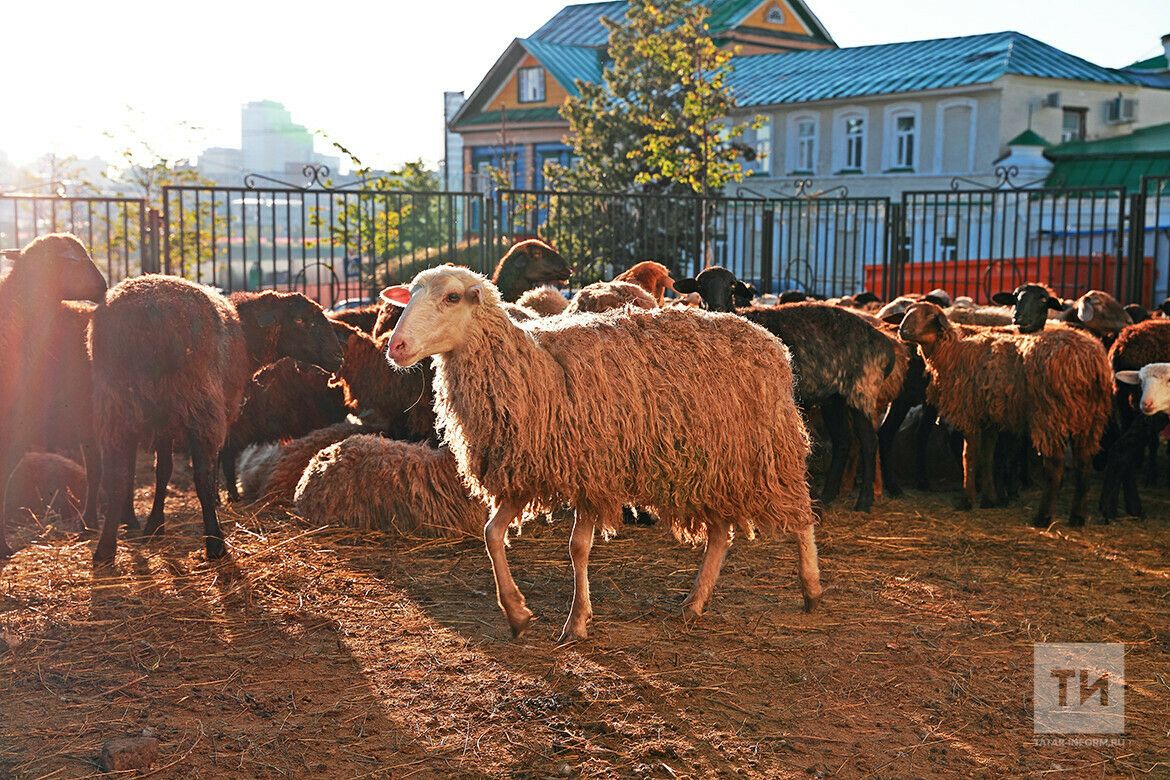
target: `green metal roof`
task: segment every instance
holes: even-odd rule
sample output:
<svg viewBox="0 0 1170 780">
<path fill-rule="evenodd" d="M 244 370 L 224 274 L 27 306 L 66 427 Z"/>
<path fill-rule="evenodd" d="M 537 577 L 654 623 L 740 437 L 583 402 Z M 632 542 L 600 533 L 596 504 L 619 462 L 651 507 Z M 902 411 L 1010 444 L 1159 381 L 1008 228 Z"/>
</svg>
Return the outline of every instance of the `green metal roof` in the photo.
<svg viewBox="0 0 1170 780">
<path fill-rule="evenodd" d="M 549 43 L 575 46 L 604 47 L 608 41 L 607 31 L 600 21 L 602 17 L 617 21 L 624 19 L 628 6 L 627 0 L 618 0 L 614 2 L 598 2 L 566 6 L 529 37 Z M 761 4 L 764 0 L 696 0 L 709 8 L 708 25 L 713 36 L 731 29 Z M 812 38 L 829 44 L 834 44 L 826 29 L 804 4 L 802 0 L 786 0 L 812 33 Z"/>
<path fill-rule="evenodd" d="M 1051 143 L 1034 131 L 1029 128 L 1007 142 L 1007 146 L 1027 146 L 1050 147 Z"/>
<path fill-rule="evenodd" d="M 1140 129 L 1127 136 L 1091 141 L 1071 142 L 1048 148 L 1044 154 L 1055 163 L 1048 177 L 1048 186 L 1073 187 L 1125 187 L 1133 192 L 1139 190 L 1142 176 L 1170 176 L 1170 123 Z"/>
<path fill-rule="evenodd" d="M 740 105 L 748 107 L 862 96 L 892 94 L 989 83 L 1009 74 L 1114 84 L 1135 83 L 1129 76 L 1101 67 L 1020 33 L 1008 31 L 981 35 L 848 48 L 740 56 L 733 59 L 735 70 L 729 81 Z"/>
<path fill-rule="evenodd" d="M 1166 56 L 1163 54 L 1130 64 L 1123 69 L 1126 70 L 1157 71 L 1164 71 L 1170 68 L 1170 63 L 1168 63 Z"/>
<path fill-rule="evenodd" d="M 571 95 L 577 95 L 576 81 L 580 80 L 589 83 L 598 83 L 602 80 L 603 66 L 603 50 L 588 47 L 553 44 L 530 38 L 520 40 L 521 45 L 538 60 L 565 89 Z"/>
<path fill-rule="evenodd" d="M 560 123 L 565 121 L 560 115 L 558 107 L 537 107 L 533 108 L 510 109 L 506 112 L 507 122 L 528 123 L 555 121 Z M 501 121 L 503 115 L 499 110 L 474 114 L 468 118 L 459 120 L 460 125 L 494 124 Z"/>
</svg>

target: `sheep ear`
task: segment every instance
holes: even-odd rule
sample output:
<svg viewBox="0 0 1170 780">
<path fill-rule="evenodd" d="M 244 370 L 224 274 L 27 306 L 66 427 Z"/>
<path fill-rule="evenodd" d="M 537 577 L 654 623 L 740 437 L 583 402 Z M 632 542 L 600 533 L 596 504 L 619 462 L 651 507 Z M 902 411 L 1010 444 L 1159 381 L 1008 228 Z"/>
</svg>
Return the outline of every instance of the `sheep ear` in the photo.
<svg viewBox="0 0 1170 780">
<path fill-rule="evenodd" d="M 881 302 L 879 298 L 873 291 L 865 290 L 854 297 L 854 303 L 858 305 L 862 305 Z"/>
<path fill-rule="evenodd" d="M 889 313 L 884 317 L 882 319 L 885 323 L 893 325 L 900 325 L 904 318 L 905 314 L 904 312 Z"/>
<path fill-rule="evenodd" d="M 464 296 L 466 300 L 477 305 L 483 302 L 483 288 L 482 284 L 475 284 L 467 289 Z"/>
<path fill-rule="evenodd" d="M 1077 315 L 1081 322 L 1087 322 L 1091 321 L 1095 313 L 1093 304 L 1091 300 L 1087 298 L 1082 298 L 1077 305 Z"/>
<path fill-rule="evenodd" d="M 1134 370 L 1124 370 L 1122 371 L 1115 372 L 1115 378 L 1119 381 L 1126 384 L 1137 385 L 1141 383 L 1139 372 Z"/>
<path fill-rule="evenodd" d="M 1011 306 L 1015 305 L 1016 301 L 1014 294 L 1000 291 L 1002 292 L 995 293 L 991 298 L 992 302 L 1001 306 Z"/>
<path fill-rule="evenodd" d="M 15 260 L 19 258 L 22 253 L 22 249 L 11 249 L 0 251 L 0 252 L 6 259 L 11 260 Z"/>
<path fill-rule="evenodd" d="M 1053 297 L 1049 297 L 1047 304 L 1048 308 L 1055 311 L 1063 311 L 1064 309 L 1063 303 L 1060 300 Z"/>
<path fill-rule="evenodd" d="M 685 278 L 674 281 L 674 290 L 679 293 L 688 294 L 698 292 L 698 288 L 697 281 L 692 278 Z"/>
<path fill-rule="evenodd" d="M 379 297 L 384 302 L 397 307 L 405 307 L 410 303 L 411 295 L 409 288 L 405 285 L 395 285 L 382 290 Z"/>
</svg>

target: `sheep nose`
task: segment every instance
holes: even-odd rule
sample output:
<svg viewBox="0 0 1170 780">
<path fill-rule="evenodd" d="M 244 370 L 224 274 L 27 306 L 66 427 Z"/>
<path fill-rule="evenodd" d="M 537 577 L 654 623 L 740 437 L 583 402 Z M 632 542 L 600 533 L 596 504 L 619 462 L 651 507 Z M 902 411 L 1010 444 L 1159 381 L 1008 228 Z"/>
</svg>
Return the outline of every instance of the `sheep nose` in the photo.
<svg viewBox="0 0 1170 780">
<path fill-rule="evenodd" d="M 1141 408 L 1142 412 L 1146 415 L 1154 415 L 1154 402 L 1147 400 L 1141 403 Z"/>
<path fill-rule="evenodd" d="M 396 359 L 405 358 L 409 353 L 408 345 L 405 339 L 400 336 L 395 336 L 390 340 L 389 351 L 391 358 Z"/>
</svg>

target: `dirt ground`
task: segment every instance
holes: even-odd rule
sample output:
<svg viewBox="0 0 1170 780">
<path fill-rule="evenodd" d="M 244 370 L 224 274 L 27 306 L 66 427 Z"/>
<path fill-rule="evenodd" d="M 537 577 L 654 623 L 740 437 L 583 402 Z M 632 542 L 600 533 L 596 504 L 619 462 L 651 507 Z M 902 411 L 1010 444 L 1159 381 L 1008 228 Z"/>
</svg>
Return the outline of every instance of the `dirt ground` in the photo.
<svg viewBox="0 0 1170 780">
<path fill-rule="evenodd" d="M 1024 523 L 1037 495 L 1010 509 L 955 513 L 945 492 L 882 501 L 870 515 L 828 510 L 819 531 L 826 596 L 818 613 L 804 615 L 794 572 L 795 546 L 785 540 L 736 541 L 707 616 L 691 628 L 678 615 L 700 557 L 658 528 L 633 527 L 594 550 L 591 569 L 595 614 L 590 640 L 562 648 L 553 643 L 572 595 L 566 526 L 530 524 L 511 547 L 513 570 L 539 619 L 526 637 L 514 641 L 496 607 L 489 564 L 479 541 L 428 541 L 313 527 L 282 512 L 225 509 L 231 559 L 209 566 L 197 540 L 197 504 L 182 471 L 165 540 L 145 543 L 125 533 L 113 571 L 95 574 L 90 561 L 94 541 L 50 528 L 16 528 L 17 556 L 0 564 L 0 778 L 72 778 L 98 775 L 96 758 L 104 741 L 152 730 L 161 742 L 161 757 L 147 776 L 192 778 L 515 777 L 690 777 L 829 778 L 1170 777 L 1170 491 L 1145 491 L 1150 520 L 1035 531 Z M 1037 745 L 1031 719 L 1033 642 L 1124 642 L 1127 649 L 1127 733 L 1109 745 Z M 145 514 L 148 492 L 138 489 L 138 510 Z"/>
</svg>

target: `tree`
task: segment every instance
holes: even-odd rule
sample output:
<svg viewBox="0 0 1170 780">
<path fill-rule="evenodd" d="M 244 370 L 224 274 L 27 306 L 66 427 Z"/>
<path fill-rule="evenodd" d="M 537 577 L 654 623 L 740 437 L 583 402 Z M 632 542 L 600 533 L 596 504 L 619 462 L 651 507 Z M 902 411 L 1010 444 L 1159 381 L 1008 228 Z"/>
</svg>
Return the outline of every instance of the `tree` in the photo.
<svg viewBox="0 0 1170 780">
<path fill-rule="evenodd" d="M 689 0 L 634 0 L 622 22 L 601 18 L 609 32 L 608 61 L 601 84 L 577 83 L 579 94 L 568 99 L 560 111 L 570 125 L 570 143 L 579 162 L 572 167 L 550 165 L 545 172 L 557 188 L 610 192 L 636 192 L 709 195 L 749 175 L 739 161 L 752 152 L 738 140 L 747 129 L 759 126 L 761 119 L 736 123 L 728 119 L 736 104 L 727 84 L 732 53 L 717 47 L 709 35 L 707 7 Z"/>
</svg>

